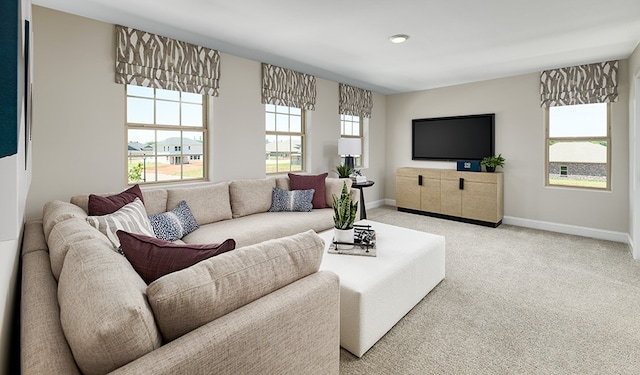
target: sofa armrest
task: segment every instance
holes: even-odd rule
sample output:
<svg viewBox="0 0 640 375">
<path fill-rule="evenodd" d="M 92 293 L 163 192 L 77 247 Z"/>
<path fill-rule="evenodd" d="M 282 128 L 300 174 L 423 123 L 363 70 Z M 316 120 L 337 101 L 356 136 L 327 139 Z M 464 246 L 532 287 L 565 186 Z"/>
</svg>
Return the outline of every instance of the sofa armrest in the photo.
<svg viewBox="0 0 640 375">
<path fill-rule="evenodd" d="M 42 222 L 29 222 L 25 225 L 22 254 L 21 317 L 21 366 L 22 374 L 79 374 L 80 372 L 76 365 L 70 349 L 62 330 L 60 320 L 60 311 L 57 299 L 57 283 L 52 274 L 49 255 L 44 237 Z"/>
<path fill-rule="evenodd" d="M 190 332 L 138 359 L 116 370 L 111 374 L 137 374 L 141 373 L 168 374 L 184 373 L 193 374 L 339 374 L 339 281 L 337 275 L 321 270 L 286 286 Z"/>
</svg>

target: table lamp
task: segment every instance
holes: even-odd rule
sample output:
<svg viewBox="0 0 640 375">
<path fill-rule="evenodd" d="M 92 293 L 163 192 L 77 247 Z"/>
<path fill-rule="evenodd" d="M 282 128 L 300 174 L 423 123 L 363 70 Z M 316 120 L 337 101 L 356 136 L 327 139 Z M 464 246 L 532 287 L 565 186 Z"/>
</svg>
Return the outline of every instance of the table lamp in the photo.
<svg viewBox="0 0 640 375">
<path fill-rule="evenodd" d="M 354 155 L 361 155 L 361 139 L 357 138 L 340 138 L 338 144 L 338 153 L 345 156 L 345 165 L 351 169 L 351 170 L 355 169 Z"/>
</svg>

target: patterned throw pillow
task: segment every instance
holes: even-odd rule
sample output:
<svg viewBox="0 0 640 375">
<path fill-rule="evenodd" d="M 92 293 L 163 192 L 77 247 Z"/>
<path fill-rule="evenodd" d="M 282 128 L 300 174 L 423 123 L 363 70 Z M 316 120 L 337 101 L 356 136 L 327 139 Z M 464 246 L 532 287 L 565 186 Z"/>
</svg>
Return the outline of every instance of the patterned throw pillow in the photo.
<svg viewBox="0 0 640 375">
<path fill-rule="evenodd" d="M 130 233 L 120 230 L 116 232 L 120 240 L 122 252 L 133 267 L 144 280 L 148 284 L 165 275 L 191 266 L 201 261 L 220 254 L 235 249 L 235 240 L 229 238 L 220 244 L 177 244 L 152 237 Z"/>
<path fill-rule="evenodd" d="M 273 188 L 272 193 L 272 204 L 269 212 L 295 211 L 308 212 L 312 211 L 313 207 L 312 201 L 315 189 L 303 190 L 296 190 L 290 191 L 278 188 Z"/>
<path fill-rule="evenodd" d="M 167 241 L 175 241 L 196 230 L 199 226 L 190 209 L 186 201 L 182 200 L 178 204 L 172 211 L 154 215 L 150 215 L 149 218 L 155 236 L 159 239 Z"/>
<path fill-rule="evenodd" d="M 120 246 L 120 242 L 116 233 L 119 230 L 124 230 L 130 232 L 151 236 L 154 235 L 144 206 L 142 202 L 139 198 L 135 198 L 135 200 L 121 208 L 114 213 L 100 216 L 88 216 L 86 219 L 88 223 L 107 236 L 116 251 Z"/>
</svg>

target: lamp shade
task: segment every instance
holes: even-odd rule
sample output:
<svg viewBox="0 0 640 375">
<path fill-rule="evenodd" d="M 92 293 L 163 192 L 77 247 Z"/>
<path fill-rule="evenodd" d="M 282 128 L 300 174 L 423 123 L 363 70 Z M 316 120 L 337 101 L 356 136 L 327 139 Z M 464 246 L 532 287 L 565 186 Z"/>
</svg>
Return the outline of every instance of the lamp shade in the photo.
<svg viewBox="0 0 640 375">
<path fill-rule="evenodd" d="M 361 155 L 362 151 L 361 150 L 361 139 L 357 138 L 340 138 L 338 144 L 338 151 L 339 155 Z"/>
</svg>

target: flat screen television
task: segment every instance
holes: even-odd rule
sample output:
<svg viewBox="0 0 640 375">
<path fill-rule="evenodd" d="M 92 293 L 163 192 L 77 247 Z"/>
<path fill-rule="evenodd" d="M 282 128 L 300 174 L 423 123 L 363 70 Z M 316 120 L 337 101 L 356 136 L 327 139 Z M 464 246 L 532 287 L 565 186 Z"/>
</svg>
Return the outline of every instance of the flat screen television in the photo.
<svg viewBox="0 0 640 375">
<path fill-rule="evenodd" d="M 495 146 L 495 114 L 472 115 L 418 119 L 412 119 L 412 160 L 436 160 L 445 161 L 468 160 L 480 160 L 487 156 L 494 156 Z"/>
</svg>

